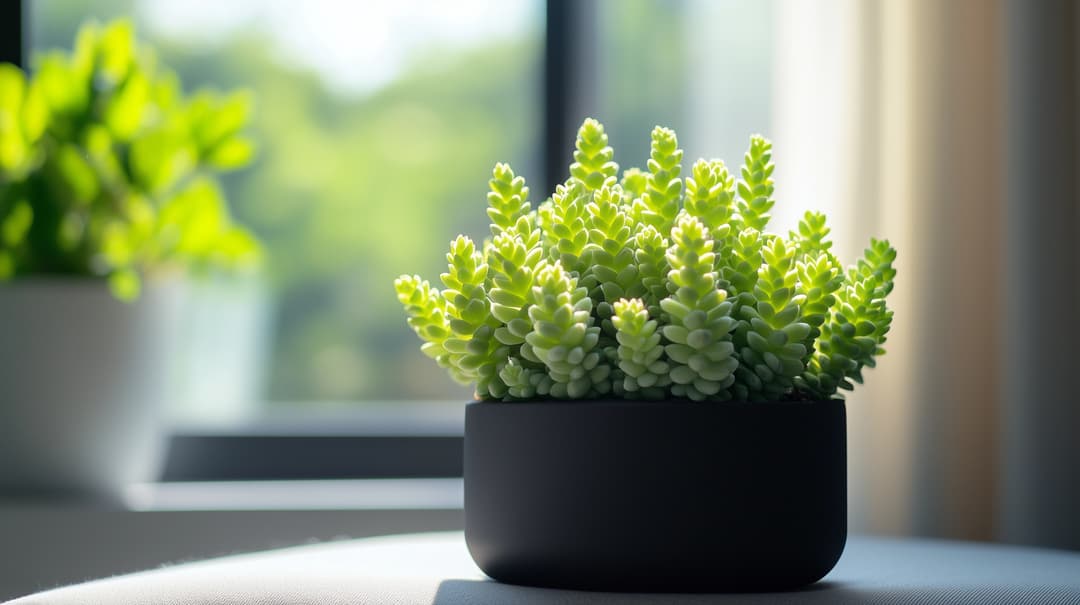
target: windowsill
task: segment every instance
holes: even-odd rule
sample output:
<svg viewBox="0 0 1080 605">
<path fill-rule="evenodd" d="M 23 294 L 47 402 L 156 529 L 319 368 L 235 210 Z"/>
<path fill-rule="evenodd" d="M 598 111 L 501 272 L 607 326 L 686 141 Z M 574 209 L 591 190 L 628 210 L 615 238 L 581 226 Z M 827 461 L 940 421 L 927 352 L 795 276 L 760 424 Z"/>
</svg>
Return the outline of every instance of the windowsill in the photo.
<svg viewBox="0 0 1080 605">
<path fill-rule="evenodd" d="M 174 425 L 169 456 L 161 475 L 168 482 L 375 479 L 461 478 L 462 474 L 464 411 L 462 405 L 448 402 L 369 402 L 362 405 L 313 401 L 306 404 L 280 404 L 245 423 L 218 426 Z"/>
<path fill-rule="evenodd" d="M 0 535 L 10 548 L 0 550 L 0 601 L 59 585 L 204 558 L 332 540 L 414 532 L 461 530 L 464 525 L 462 505 L 463 487 L 461 478 L 395 479 L 188 482 L 133 485 L 122 504 L 59 499 L 0 498 Z"/>
<path fill-rule="evenodd" d="M 226 434 L 241 433 L 271 435 L 329 436 L 396 436 L 401 435 L 424 436 L 462 436 L 464 428 L 464 401 L 433 401 L 423 400 L 381 401 L 276 401 L 259 403 L 248 416 L 216 419 L 189 412 L 171 420 L 174 430 L 181 433 Z"/>
<path fill-rule="evenodd" d="M 124 503 L 128 509 L 136 511 L 175 511 L 360 510 L 459 510 L 463 508 L 463 481 L 459 478 L 403 479 L 295 480 L 265 481 L 167 482 L 132 485 L 125 494 Z"/>
<path fill-rule="evenodd" d="M 457 530 L 464 528 L 462 465 L 463 451 L 463 411 L 460 405 L 411 403 L 330 407 L 320 411 L 293 406 L 239 426 L 185 427 L 171 439 L 170 455 L 163 472 L 168 481 L 131 486 L 121 499 L 108 501 L 58 497 L 0 496 L 0 533 L 4 543 L 18 546 L 0 553 L 0 601 L 59 585 L 223 555 L 266 550 L 323 541 L 404 533 Z"/>
</svg>

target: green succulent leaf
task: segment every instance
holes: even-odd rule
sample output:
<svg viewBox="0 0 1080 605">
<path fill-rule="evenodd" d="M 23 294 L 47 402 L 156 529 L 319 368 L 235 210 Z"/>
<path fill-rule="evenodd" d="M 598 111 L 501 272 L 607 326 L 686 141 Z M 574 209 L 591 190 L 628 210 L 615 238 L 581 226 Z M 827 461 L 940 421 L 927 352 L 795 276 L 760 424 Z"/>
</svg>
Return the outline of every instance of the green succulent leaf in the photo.
<svg viewBox="0 0 1080 605">
<path fill-rule="evenodd" d="M 560 398 L 578 399 L 591 394 L 601 395 L 610 391 L 610 366 L 600 363 L 601 355 L 597 347 L 601 329 L 593 325 L 592 304 L 586 289 L 577 287 L 576 279 L 566 272 L 559 261 L 550 264 L 545 262 L 538 268 L 531 294 L 532 305 L 529 309 L 529 316 L 533 323 L 533 332 L 526 335 L 526 341 L 534 355 L 545 365 L 552 382 L 549 392 L 540 394 Z"/>
<path fill-rule="evenodd" d="M 659 302 L 668 295 L 668 273 L 670 269 L 668 264 L 667 253 L 669 242 L 653 225 L 647 225 L 636 234 L 633 244 L 635 249 L 635 260 L 642 287 L 644 291 L 642 297 L 652 316 L 660 317 Z"/>
<path fill-rule="evenodd" d="M 771 239 L 762 249 L 762 264 L 758 270 L 758 278 L 754 284 L 754 303 L 741 306 L 739 310 L 741 320 L 736 331 L 736 341 L 740 347 L 740 365 L 736 378 L 738 385 L 735 395 L 741 399 L 777 400 L 792 389 L 795 379 L 803 374 L 806 368 L 807 346 L 806 340 L 812 327 L 801 316 L 801 307 L 806 301 L 805 295 L 799 293 L 795 246 L 777 237 Z"/>
<path fill-rule="evenodd" d="M 505 231 L 495 237 L 489 263 L 492 276 L 492 285 L 488 294 L 492 316 L 502 324 L 495 329 L 494 336 L 501 343 L 509 346 L 522 344 L 527 331 L 528 311 L 535 270 L 542 257 L 542 249 L 538 246 L 530 248 L 521 236 L 511 231 Z"/>
<path fill-rule="evenodd" d="M 662 344 L 657 320 L 649 319 L 648 311 L 641 299 L 620 299 L 614 303 L 614 313 L 612 320 L 616 330 L 618 367 L 624 374 L 622 385 L 623 393 L 649 399 L 662 399 L 666 394 L 666 387 L 671 384 L 670 366 L 665 357 L 665 348 Z"/>
<path fill-rule="evenodd" d="M 872 240 L 862 259 L 844 271 L 831 251 L 830 231 L 822 214 L 809 211 L 787 238 L 765 232 L 773 202 L 771 142 L 754 136 L 737 182 L 721 160 L 697 160 L 684 183 L 681 176 L 682 153 L 672 130 L 655 128 L 647 171 L 629 168 L 616 183 L 617 166 L 602 125 L 590 118 L 579 129 L 570 178 L 533 211 L 524 181 L 505 164 L 497 164 L 489 183 L 488 206 L 492 238 L 479 247 L 463 235 L 452 241 L 441 293 L 416 276 L 403 276 L 395 284 L 410 325 L 424 341 L 422 349 L 461 382 L 475 382 L 480 399 L 512 401 L 542 398 L 573 399 L 610 396 L 637 399 L 745 400 L 754 401 L 831 397 L 863 380 L 862 372 L 880 355 L 893 317 L 884 300 L 893 288 L 895 252 L 885 240 Z M 113 256 L 127 259 L 131 250 L 117 243 Z"/>
<path fill-rule="evenodd" d="M 635 227 L 623 202 L 624 196 L 620 185 L 606 184 L 595 194 L 591 202 L 586 206 L 589 241 L 583 252 L 585 267 L 580 283 L 589 290 L 590 296 L 597 304 L 597 313 L 605 334 L 614 338 L 614 327 L 611 322 L 614 302 L 625 297 L 645 295 L 631 243 L 634 236 Z"/>
<path fill-rule="evenodd" d="M 484 256 L 471 239 L 462 235 L 454 240 L 447 255 L 448 271 L 440 276 L 445 287 L 442 292 L 452 333 L 445 345 L 450 352 L 448 362 L 465 376 L 477 382 L 477 395 L 481 398 L 490 397 L 499 398 L 505 394 L 506 387 L 498 376 L 498 365 L 505 363 L 509 353 L 507 347 L 498 341 L 494 334 L 499 322 L 491 315 L 491 305 L 485 288 L 489 267 L 484 261 Z"/>
<path fill-rule="evenodd" d="M 572 179 L 565 185 L 558 185 L 549 205 L 542 207 L 541 212 L 544 217 L 544 234 L 549 260 L 560 261 L 565 269 L 579 275 L 586 268 L 586 262 L 583 256 L 589 237 L 587 226 L 587 205 L 591 198 L 590 192 L 581 180 Z"/>
<path fill-rule="evenodd" d="M 446 310 L 446 303 L 440 292 L 426 281 L 415 275 L 401 275 L 394 284 L 398 299 L 404 308 L 408 324 L 424 342 L 421 349 L 424 354 L 436 360 L 440 366 L 448 369 L 452 378 L 459 383 L 468 384 L 473 380 L 450 363 L 450 356 L 444 344 L 452 334 Z"/>
<path fill-rule="evenodd" d="M 726 301 L 727 293 L 718 287 L 714 263 L 713 242 L 706 227 L 696 217 L 684 215 L 671 232 L 672 245 L 667 252 L 667 259 L 671 269 L 668 275 L 670 295 L 659 304 L 670 316 L 670 323 L 661 330 L 671 343 L 665 348 L 672 361 L 672 394 L 696 400 L 710 398 L 725 399 L 730 397 L 727 389 L 734 383 L 734 372 L 739 363 L 735 357 L 731 337 L 735 322 L 730 315 L 731 303 Z"/>
<path fill-rule="evenodd" d="M 634 205 L 634 216 L 641 223 L 652 226 L 660 232 L 665 234 L 669 232 L 681 207 L 683 184 L 680 177 L 683 152 L 679 147 L 675 132 L 667 128 L 657 126 L 652 132 L 651 149 L 645 190 Z"/>
<path fill-rule="evenodd" d="M 772 197 L 774 190 L 774 185 L 771 177 L 774 169 L 771 157 L 772 143 L 759 135 L 751 136 L 750 147 L 744 157 L 744 163 L 741 169 L 741 179 L 737 186 L 739 211 L 737 222 L 745 228 L 763 231 L 772 217 L 769 213 L 775 202 Z"/>
<path fill-rule="evenodd" d="M 829 238 L 831 230 L 827 225 L 827 219 L 823 213 L 808 210 L 799 221 L 797 232 L 789 232 L 789 239 L 796 245 L 799 257 L 814 256 L 821 254 L 829 254 L 832 247 L 832 242 Z"/>
<path fill-rule="evenodd" d="M 553 383 L 550 377 L 542 370 L 531 367 L 524 361 L 511 357 L 499 372 L 499 377 L 507 387 L 508 400 L 524 400 L 531 399 L 540 394 L 550 393 Z"/>
<path fill-rule="evenodd" d="M 624 171 L 620 184 L 624 192 L 624 203 L 629 206 L 634 199 L 642 196 L 646 189 L 648 181 L 648 174 L 636 167 Z"/>
<path fill-rule="evenodd" d="M 491 222 L 491 230 L 493 237 L 516 226 L 519 220 L 528 215 L 530 211 L 530 205 L 527 198 L 529 191 L 524 178 L 516 175 L 508 164 L 498 163 L 493 170 L 493 175 L 489 183 L 490 192 L 487 197 L 489 206 L 487 212 Z"/>
<path fill-rule="evenodd" d="M 708 229 L 712 238 L 719 244 L 725 243 L 731 231 L 730 226 L 735 210 L 735 195 L 734 180 L 721 160 L 707 161 L 702 159 L 697 161 L 691 169 L 692 176 L 687 178 L 685 208 L 689 215 L 699 218 Z"/>
<path fill-rule="evenodd" d="M 813 345 L 820 335 L 820 327 L 826 320 L 836 301 L 835 293 L 843 284 L 843 277 L 835 265 L 835 260 L 826 250 L 815 256 L 807 255 L 797 262 L 799 292 L 805 297 L 802 309 L 802 319 L 811 329 L 802 341 L 808 352 L 804 361 L 808 363 L 813 351 Z"/>
<path fill-rule="evenodd" d="M 575 161 L 570 165 L 570 173 L 572 177 L 581 181 L 587 189 L 594 191 L 599 190 L 603 185 L 613 183 L 618 172 L 618 165 L 613 161 L 614 151 L 608 144 L 608 138 L 602 125 L 594 119 L 587 118 L 578 131 L 574 156 Z"/>
<path fill-rule="evenodd" d="M 853 382 L 861 384 L 863 367 L 874 367 L 874 357 L 883 353 L 887 334 L 891 326 L 892 312 L 886 306 L 885 297 L 892 289 L 896 272 L 892 265 L 896 257 L 896 252 L 887 241 L 871 239 L 871 244 L 857 264 L 849 269 L 844 277 L 843 284 L 836 293 L 836 302 L 829 316 L 821 327 L 815 350 L 809 361 L 808 367 L 802 378 L 802 384 L 806 390 L 826 396 L 831 395 L 838 389 L 851 390 Z"/>
<path fill-rule="evenodd" d="M 736 297 L 735 303 L 739 306 L 753 305 L 756 301 L 754 293 L 763 259 L 761 252 L 765 237 L 760 232 L 748 227 L 732 239 L 732 247 L 726 255 L 726 263 L 721 269 L 725 280 L 729 285 L 729 292 Z"/>
</svg>

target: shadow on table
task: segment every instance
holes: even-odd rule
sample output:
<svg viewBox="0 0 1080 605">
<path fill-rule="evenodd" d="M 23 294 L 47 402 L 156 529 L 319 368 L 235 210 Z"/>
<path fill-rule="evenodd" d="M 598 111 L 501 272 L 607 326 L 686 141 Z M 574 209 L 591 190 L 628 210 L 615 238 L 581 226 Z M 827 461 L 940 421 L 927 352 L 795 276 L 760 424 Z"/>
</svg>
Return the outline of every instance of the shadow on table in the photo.
<svg viewBox="0 0 1080 605">
<path fill-rule="evenodd" d="M 596 604 L 647 604 L 666 603 L 691 605 L 721 603 L 862 603 L 873 596 L 861 591 L 846 591 L 842 585 L 836 582 L 821 582 L 797 591 L 777 593 L 693 594 L 641 594 L 590 592 L 530 587 L 504 584 L 490 580 L 474 580 L 454 579 L 441 582 L 431 605 L 549 605 L 555 602 L 559 605 Z"/>
<path fill-rule="evenodd" d="M 431 605 L 556 605 L 656 604 L 689 605 L 734 603 L 761 604 L 829 604 L 842 605 L 872 603 L 888 604 L 933 603 L 947 603 L 959 605 L 993 603 L 1007 603 L 1014 605 L 1045 603 L 1080 603 L 1075 588 L 1055 586 L 1042 587 L 991 585 L 925 586 L 855 586 L 836 581 L 823 581 L 801 590 L 778 593 L 694 594 L 637 594 L 586 592 L 528 587 L 504 584 L 489 580 L 472 580 L 454 579 L 441 582 Z"/>
</svg>

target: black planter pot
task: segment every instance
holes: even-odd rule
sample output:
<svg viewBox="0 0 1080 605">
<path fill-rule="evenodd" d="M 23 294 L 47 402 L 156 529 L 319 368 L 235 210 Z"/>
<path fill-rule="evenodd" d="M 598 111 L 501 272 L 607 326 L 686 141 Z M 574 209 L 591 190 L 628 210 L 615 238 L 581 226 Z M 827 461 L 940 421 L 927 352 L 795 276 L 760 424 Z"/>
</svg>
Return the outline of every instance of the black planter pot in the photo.
<svg viewBox="0 0 1080 605">
<path fill-rule="evenodd" d="M 845 408 L 841 401 L 774 403 L 594 402 L 476 403 L 467 406 L 465 448 L 465 511 L 467 547 L 482 571 L 498 581 L 538 586 L 609 591 L 695 592 L 789 590 L 812 583 L 823 577 L 838 561 L 846 540 L 846 455 Z"/>
</svg>

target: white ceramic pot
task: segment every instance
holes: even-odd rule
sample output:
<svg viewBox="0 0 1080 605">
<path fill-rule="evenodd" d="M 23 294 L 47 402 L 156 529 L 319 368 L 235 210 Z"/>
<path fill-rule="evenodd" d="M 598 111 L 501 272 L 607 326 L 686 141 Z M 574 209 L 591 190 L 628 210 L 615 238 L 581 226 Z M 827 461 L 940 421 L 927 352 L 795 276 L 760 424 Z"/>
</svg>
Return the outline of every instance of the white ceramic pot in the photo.
<svg viewBox="0 0 1080 605">
<path fill-rule="evenodd" d="M 163 417 L 170 391 L 170 354 L 175 348 L 183 290 L 181 282 L 146 285 L 140 299 L 130 304 L 115 300 L 102 280 L 59 277 L 21 280 L 0 284 L 0 493 L 66 493 L 115 499 L 128 483 L 152 480 L 159 471 L 165 447 Z"/>
</svg>

